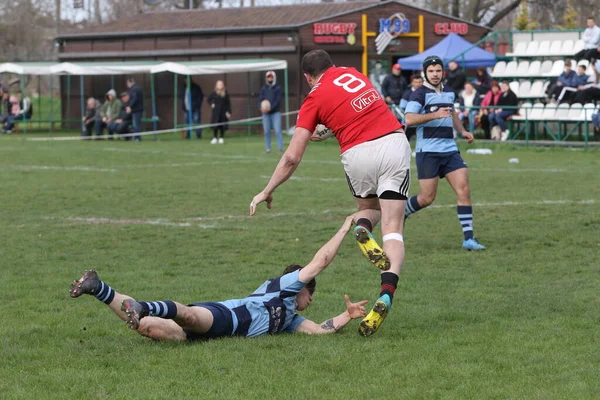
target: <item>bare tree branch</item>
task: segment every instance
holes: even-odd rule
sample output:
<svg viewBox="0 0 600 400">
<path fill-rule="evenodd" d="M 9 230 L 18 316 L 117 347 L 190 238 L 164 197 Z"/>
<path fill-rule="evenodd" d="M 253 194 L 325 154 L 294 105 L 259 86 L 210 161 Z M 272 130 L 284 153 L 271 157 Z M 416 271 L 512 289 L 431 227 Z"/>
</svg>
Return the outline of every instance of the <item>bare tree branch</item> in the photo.
<svg viewBox="0 0 600 400">
<path fill-rule="evenodd" d="M 521 4 L 521 0 L 513 0 L 510 4 L 501 10 L 497 12 L 494 16 L 486 25 L 489 27 L 493 27 L 501 20 L 508 15 Z"/>
</svg>

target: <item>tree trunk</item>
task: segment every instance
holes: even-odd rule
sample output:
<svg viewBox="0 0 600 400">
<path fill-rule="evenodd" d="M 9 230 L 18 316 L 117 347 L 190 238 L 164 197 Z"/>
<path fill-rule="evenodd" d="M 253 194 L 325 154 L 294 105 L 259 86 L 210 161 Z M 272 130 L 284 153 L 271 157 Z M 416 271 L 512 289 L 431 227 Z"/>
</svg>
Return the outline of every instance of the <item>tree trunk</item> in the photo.
<svg viewBox="0 0 600 400">
<path fill-rule="evenodd" d="M 94 11 L 95 21 L 99 24 L 103 23 L 102 22 L 101 10 L 100 5 L 100 0 L 94 0 Z"/>
<path fill-rule="evenodd" d="M 55 0 L 56 16 L 56 25 L 57 29 L 58 29 L 61 19 L 61 0 Z"/>
<path fill-rule="evenodd" d="M 513 2 L 511 3 L 503 9 L 497 12 L 494 16 L 487 24 L 488 27 L 493 27 L 501 20 L 509 14 L 521 4 L 521 0 L 513 0 Z"/>
<path fill-rule="evenodd" d="M 460 16 L 460 0 L 452 0 L 452 16 L 459 18 Z"/>
</svg>

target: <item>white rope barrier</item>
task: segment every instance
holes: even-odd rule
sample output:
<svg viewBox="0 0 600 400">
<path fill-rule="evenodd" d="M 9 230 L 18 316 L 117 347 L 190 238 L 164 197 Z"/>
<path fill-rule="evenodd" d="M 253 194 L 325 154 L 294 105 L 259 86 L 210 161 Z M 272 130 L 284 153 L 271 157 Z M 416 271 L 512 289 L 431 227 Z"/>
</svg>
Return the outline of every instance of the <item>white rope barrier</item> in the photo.
<svg viewBox="0 0 600 400">
<path fill-rule="evenodd" d="M 254 118 L 249 118 L 213 124 L 187 125 L 176 128 L 164 129 L 165 130 L 146 131 L 138 133 L 114 134 L 113 137 L 118 138 L 123 138 L 140 136 L 147 136 L 178 132 L 192 130 L 216 127 L 223 125 L 235 125 L 250 122 L 261 121 L 263 117 L 252 117 Z M 71 141 L 92 140 L 105 137 L 104 135 L 102 136 L 69 136 L 47 137 L 26 138 L 30 141 Z M 289 115 L 296 115 L 299 111 L 297 110 L 284 113 L 282 113 L 282 117 Z"/>
</svg>

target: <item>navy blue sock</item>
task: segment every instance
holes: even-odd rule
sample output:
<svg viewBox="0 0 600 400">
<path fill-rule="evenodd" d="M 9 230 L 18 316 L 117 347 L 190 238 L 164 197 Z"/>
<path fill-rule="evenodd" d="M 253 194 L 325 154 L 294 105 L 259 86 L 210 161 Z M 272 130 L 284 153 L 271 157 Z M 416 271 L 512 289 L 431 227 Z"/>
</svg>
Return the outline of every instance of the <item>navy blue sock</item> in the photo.
<svg viewBox="0 0 600 400">
<path fill-rule="evenodd" d="M 357 226 L 361 226 L 368 230 L 370 232 L 372 232 L 373 226 L 372 228 L 372 224 L 370 220 L 366 218 L 359 218 L 356 224 Z"/>
<path fill-rule="evenodd" d="M 108 285 L 101 281 L 100 282 L 99 289 L 97 293 L 93 295 L 98 299 L 106 304 L 110 304 L 112 301 L 115 295 L 115 291 Z"/>
<path fill-rule="evenodd" d="M 149 316 L 154 316 L 167 319 L 173 319 L 177 314 L 177 308 L 175 302 L 168 300 L 163 301 L 147 302 L 138 302 L 142 307 L 147 312 Z"/>
<path fill-rule="evenodd" d="M 418 211 L 422 208 L 419 204 L 417 200 L 417 196 L 413 196 L 406 202 L 405 213 L 405 218 L 406 218 L 410 215 L 417 212 Z"/>
<path fill-rule="evenodd" d="M 474 237 L 473 230 L 473 223 L 472 206 L 462 206 L 458 205 L 457 208 L 458 219 L 461 224 L 465 240 L 472 239 Z"/>
</svg>

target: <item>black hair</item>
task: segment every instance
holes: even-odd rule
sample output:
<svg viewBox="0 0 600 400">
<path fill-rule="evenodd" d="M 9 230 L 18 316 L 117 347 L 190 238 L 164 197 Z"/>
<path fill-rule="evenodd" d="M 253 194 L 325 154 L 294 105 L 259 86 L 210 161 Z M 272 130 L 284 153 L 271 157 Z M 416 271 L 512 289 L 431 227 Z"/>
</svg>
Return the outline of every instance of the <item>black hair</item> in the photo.
<svg viewBox="0 0 600 400">
<path fill-rule="evenodd" d="M 302 68 L 302 72 L 307 74 L 312 77 L 317 77 L 328 69 L 334 65 L 329 55 L 326 51 L 322 50 L 312 50 L 303 56 L 301 63 Z"/>
<path fill-rule="evenodd" d="M 286 267 L 283 272 L 283 275 L 299 270 L 303 268 L 302 266 L 295 264 L 293 264 Z M 310 294 L 312 296 L 316 288 L 316 281 L 314 278 L 304 286 L 308 289 L 308 290 Z"/>
</svg>

